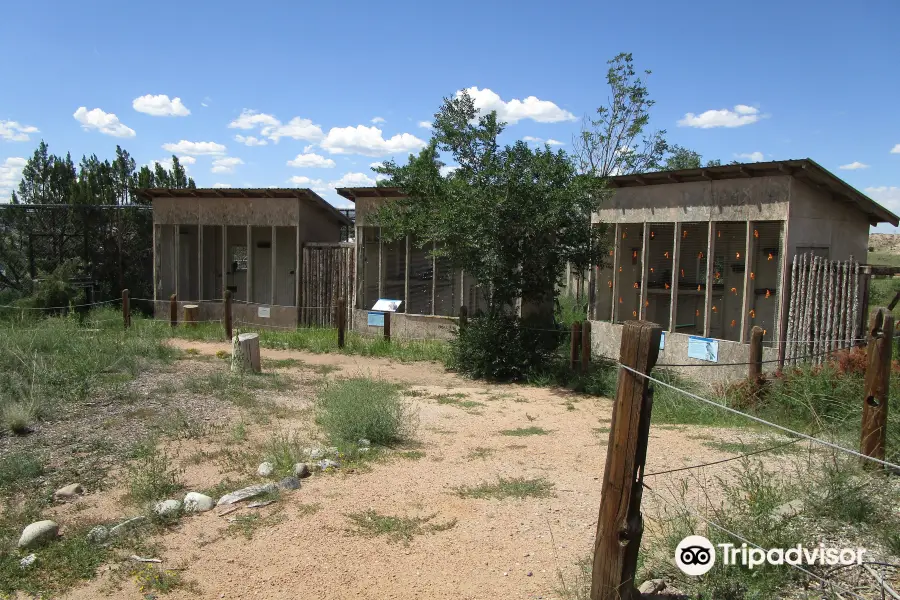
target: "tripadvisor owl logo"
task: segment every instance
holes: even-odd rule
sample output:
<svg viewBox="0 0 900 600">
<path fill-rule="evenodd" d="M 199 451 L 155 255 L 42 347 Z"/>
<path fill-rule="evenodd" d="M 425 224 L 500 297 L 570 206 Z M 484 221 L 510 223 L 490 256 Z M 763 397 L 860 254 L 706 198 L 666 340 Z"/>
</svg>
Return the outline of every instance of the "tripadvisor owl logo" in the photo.
<svg viewBox="0 0 900 600">
<path fill-rule="evenodd" d="M 675 549 L 675 563 L 686 575 L 697 576 L 705 574 L 714 566 L 716 557 L 714 546 L 707 538 L 697 535 L 692 535 L 683 539 Z"/>
</svg>

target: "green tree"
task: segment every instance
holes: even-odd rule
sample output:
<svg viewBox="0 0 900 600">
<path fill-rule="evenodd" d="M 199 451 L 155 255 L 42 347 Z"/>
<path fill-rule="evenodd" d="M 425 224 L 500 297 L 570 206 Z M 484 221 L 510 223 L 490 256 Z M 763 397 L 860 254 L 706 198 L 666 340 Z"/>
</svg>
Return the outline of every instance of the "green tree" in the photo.
<svg viewBox="0 0 900 600">
<path fill-rule="evenodd" d="M 678 145 L 674 145 L 669 150 L 669 154 L 666 158 L 664 166 L 664 170 L 694 169 L 702 167 L 702 156 L 697 152 Z"/>
</svg>

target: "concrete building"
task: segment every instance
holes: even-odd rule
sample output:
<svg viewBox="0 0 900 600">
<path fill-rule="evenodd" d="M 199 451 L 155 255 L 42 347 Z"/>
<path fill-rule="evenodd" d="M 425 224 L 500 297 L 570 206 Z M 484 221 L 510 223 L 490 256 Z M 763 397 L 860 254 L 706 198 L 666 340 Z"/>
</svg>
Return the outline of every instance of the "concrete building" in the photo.
<svg viewBox="0 0 900 600">
<path fill-rule="evenodd" d="M 833 261 L 853 259 L 866 263 L 869 227 L 884 222 L 897 226 L 899 218 L 810 159 L 803 159 L 619 176 L 610 180 L 616 191 L 610 201 L 591 220 L 607 227 L 613 244 L 606 261 L 587 277 L 569 279 L 569 285 L 587 294 L 592 322 L 592 339 L 595 353 L 611 357 L 618 356 L 622 320 L 643 319 L 659 323 L 667 333 L 660 362 L 686 364 L 704 362 L 687 357 L 691 336 L 718 340 L 718 362 L 746 362 L 750 328 L 763 327 L 766 358 L 778 358 L 785 335 L 789 272 L 794 256 L 810 252 Z"/>
<path fill-rule="evenodd" d="M 339 246 L 342 228 L 352 227 L 352 220 L 309 189 L 145 189 L 138 193 L 152 201 L 153 212 L 154 298 L 157 312 L 167 314 L 166 300 L 174 293 L 180 303 L 199 304 L 199 319 L 221 319 L 223 314 L 222 303 L 226 289 L 233 293 L 233 317 L 235 321 L 282 327 L 297 326 L 304 300 L 301 285 L 303 271 L 302 250 L 306 244 L 327 242 Z"/>
</svg>

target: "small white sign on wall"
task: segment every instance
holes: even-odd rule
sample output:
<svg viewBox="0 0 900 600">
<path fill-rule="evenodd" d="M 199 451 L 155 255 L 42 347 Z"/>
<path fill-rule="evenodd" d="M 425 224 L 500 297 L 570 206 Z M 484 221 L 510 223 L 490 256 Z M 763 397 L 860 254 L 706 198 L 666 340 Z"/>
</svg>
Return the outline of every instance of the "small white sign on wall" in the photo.
<svg viewBox="0 0 900 600">
<path fill-rule="evenodd" d="M 270 318 L 270 307 L 268 306 L 259 306 L 258 309 L 258 317 L 261 318 Z"/>
</svg>

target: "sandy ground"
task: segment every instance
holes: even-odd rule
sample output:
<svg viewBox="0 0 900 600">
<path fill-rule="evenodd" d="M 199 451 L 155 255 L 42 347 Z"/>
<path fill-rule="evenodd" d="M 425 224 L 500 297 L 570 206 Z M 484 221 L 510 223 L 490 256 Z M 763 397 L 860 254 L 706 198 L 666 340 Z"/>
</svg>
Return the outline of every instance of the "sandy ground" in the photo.
<svg viewBox="0 0 900 600">
<path fill-rule="evenodd" d="M 586 397 L 558 390 L 511 385 L 489 385 L 448 374 L 439 365 L 288 351 L 263 350 L 264 358 L 297 358 L 307 365 L 338 367 L 329 377 L 367 373 L 404 383 L 426 394 L 414 399 L 420 410 L 419 449 L 425 454 L 420 460 L 392 459 L 374 463 L 369 472 L 315 476 L 304 480 L 302 489 L 284 494 L 276 504 L 258 511 L 261 515 L 280 514 L 284 520 L 256 531 L 252 539 L 224 534 L 228 518 L 253 511 L 245 508 L 224 518 L 215 511 L 186 518 L 160 538 L 162 567 L 179 570 L 185 580 L 196 582 L 195 590 L 175 589 L 168 598 L 268 598 L 397 598 L 510 599 L 559 597 L 560 578 L 572 582 L 578 561 L 590 553 L 595 531 L 612 401 Z M 735 439 L 736 431 L 692 427 L 656 427 L 651 433 L 647 472 L 729 457 L 703 445 L 703 438 Z M 355 534 L 346 514 L 369 509 L 400 516 L 435 515 L 434 523 L 457 522 L 451 529 L 417 536 L 407 545 Z M 554 497 L 543 499 L 464 499 L 453 493 L 456 487 L 496 481 L 498 477 L 544 478 L 554 484 Z M 58 519 L 129 514 L 114 490 L 93 495 L 58 509 Z M 108 570 L 98 578 L 68 593 L 67 599 L 145 598 L 130 579 L 111 589 Z M 223 476 L 215 466 L 202 464 L 186 467 L 185 478 L 191 490 L 217 483 Z M 438 404 L 433 396 L 458 392 L 485 405 L 467 410 L 448 404 Z M 254 431 L 256 437 L 308 424 L 308 415 L 304 423 L 282 420 Z M 224 344 L 175 341 L 180 348 L 197 348 L 203 355 L 230 349 Z M 522 437 L 500 436 L 499 431 L 531 426 L 547 429 L 551 434 Z M 309 391 L 280 395 L 279 401 L 308 407 Z M 182 442 L 178 456 L 186 456 L 203 442 Z M 644 512 L 651 515 L 662 508 L 651 498 L 645 498 Z M 476 447 L 493 450 L 486 458 L 469 456 Z M 712 477 L 729 466 L 707 469 L 699 476 Z M 300 377 L 310 372 L 302 367 L 283 371 Z M 305 510 L 311 503 L 321 505 L 316 513 Z"/>
</svg>

